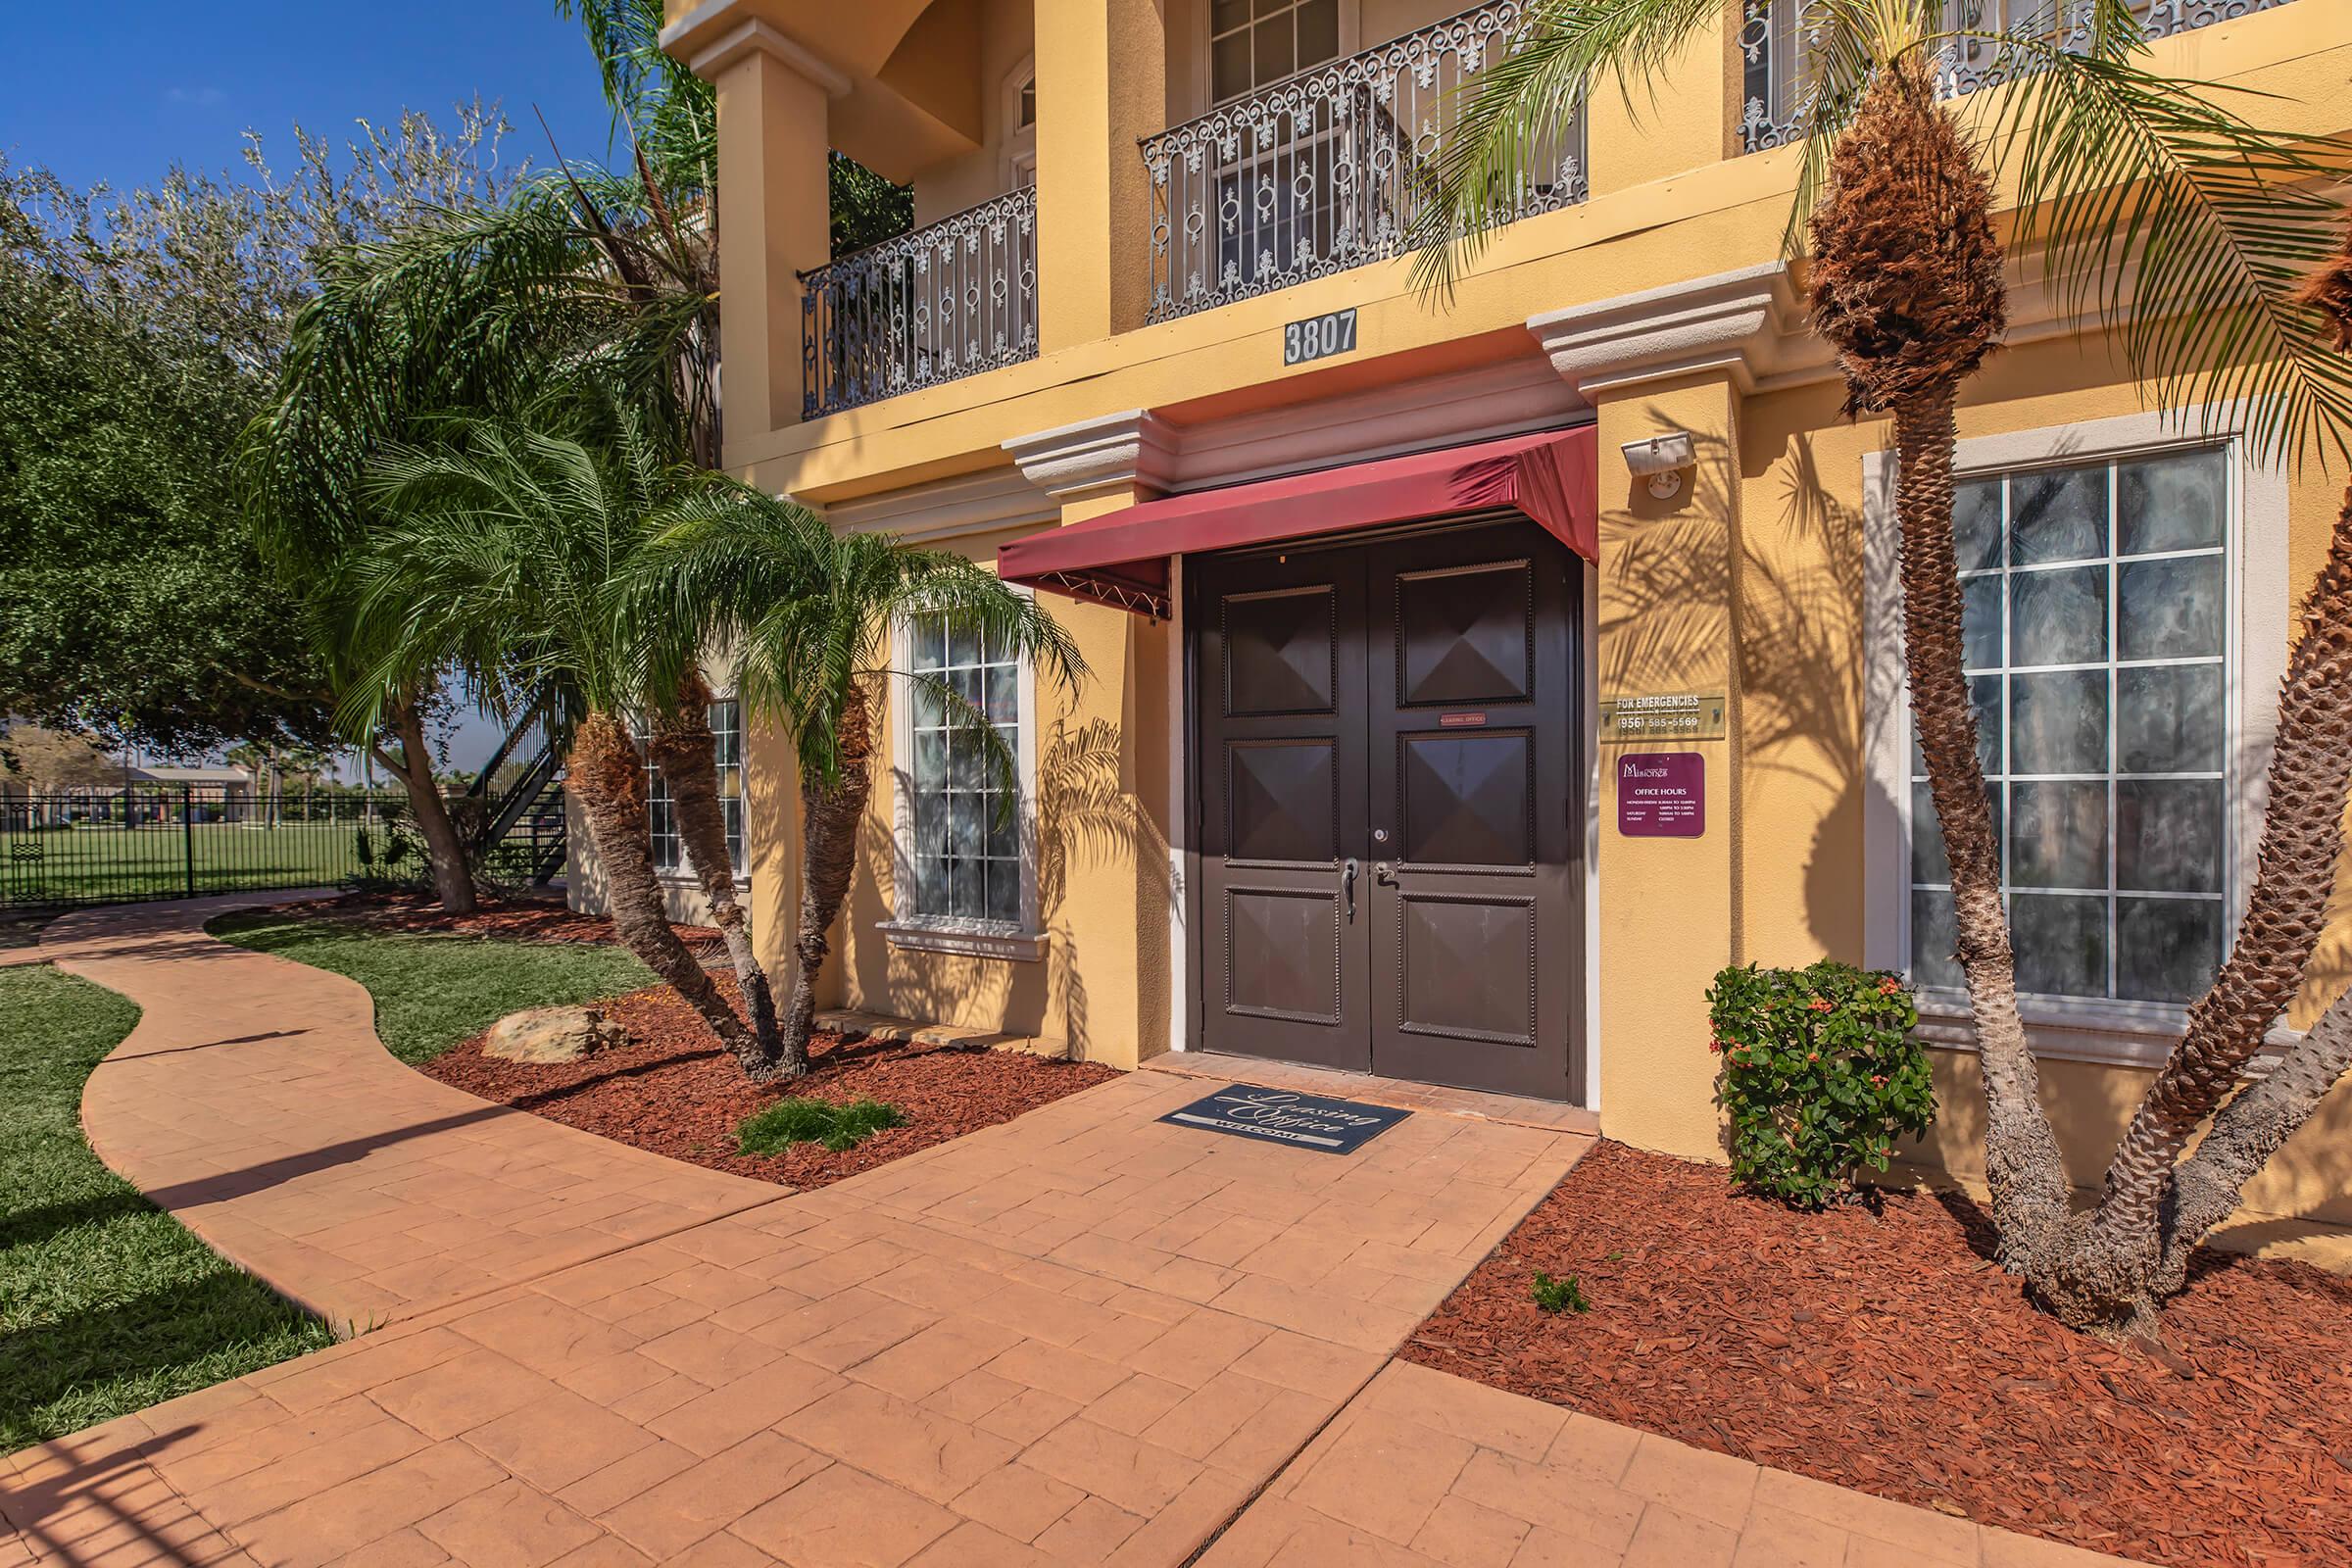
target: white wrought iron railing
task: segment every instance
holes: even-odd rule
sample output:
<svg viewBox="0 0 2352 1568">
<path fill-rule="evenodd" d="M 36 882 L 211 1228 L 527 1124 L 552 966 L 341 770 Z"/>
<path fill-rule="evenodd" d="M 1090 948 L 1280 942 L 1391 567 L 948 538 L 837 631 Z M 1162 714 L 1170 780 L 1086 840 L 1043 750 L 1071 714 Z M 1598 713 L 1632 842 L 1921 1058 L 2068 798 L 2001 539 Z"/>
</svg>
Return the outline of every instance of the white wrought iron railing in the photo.
<svg viewBox="0 0 2352 1568">
<path fill-rule="evenodd" d="M 1038 280 L 1035 190 L 1027 186 L 843 257 L 803 274 L 804 417 L 813 417 L 1033 358 L 1038 354 Z"/>
<path fill-rule="evenodd" d="M 1739 41 L 1743 77 L 1740 132 L 1743 151 L 1756 152 L 1784 145 L 1796 138 L 1806 97 L 1814 83 L 1809 72 L 1810 33 L 1808 0 L 1747 0 Z M 1945 0 L 1945 27 L 1990 31 L 2032 26 L 2073 48 L 2087 45 L 2089 8 L 2079 0 L 2054 8 L 2049 0 Z M 2148 37 L 2162 38 L 2289 3 L 2285 0 L 2133 0 Z M 1993 83 L 1999 78 L 1998 44 L 1969 39 L 1946 48 L 1938 68 L 1944 93 L 1957 97 Z"/>
<path fill-rule="evenodd" d="M 1496 0 L 1344 59 L 1313 68 L 1141 142 L 1152 191 L 1151 321 L 1166 319 L 1395 256 L 1406 248 L 1413 220 L 1435 192 L 1438 157 L 1477 74 L 1511 51 L 1525 24 L 1525 0 Z M 1539 147 L 1494 198 L 1507 221 L 1579 202 L 1587 195 L 1582 116 Z"/>
</svg>

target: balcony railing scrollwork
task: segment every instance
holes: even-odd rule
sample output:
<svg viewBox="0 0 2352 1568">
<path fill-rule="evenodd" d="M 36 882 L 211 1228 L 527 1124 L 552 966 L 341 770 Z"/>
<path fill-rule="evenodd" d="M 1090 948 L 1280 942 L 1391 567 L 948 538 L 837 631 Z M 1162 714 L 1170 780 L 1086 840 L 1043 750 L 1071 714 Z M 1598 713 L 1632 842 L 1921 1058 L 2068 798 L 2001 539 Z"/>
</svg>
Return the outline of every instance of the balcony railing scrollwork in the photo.
<svg viewBox="0 0 2352 1568">
<path fill-rule="evenodd" d="M 1141 142 L 1152 189 L 1151 321 L 1167 319 L 1398 255 L 1407 247 L 1414 220 L 1436 193 L 1438 159 L 1476 74 L 1513 50 L 1527 25 L 1525 0 L 1495 0 L 1358 54 L 1310 69 Z M 1556 135 L 1537 145 L 1494 198 L 1505 221 L 1582 202 L 1587 192 L 1582 116 Z"/>
<path fill-rule="evenodd" d="M 813 417 L 1034 358 L 1038 352 L 1038 275 L 1035 190 L 1022 188 L 838 259 L 803 274 L 804 417 Z"/>
<path fill-rule="evenodd" d="M 1800 134 L 1803 106 L 1813 83 L 1808 68 L 1818 30 L 1812 0 L 1746 0 L 1739 41 L 1742 77 L 1741 146 L 1751 153 L 1786 145 Z M 1943 0 L 1941 26 L 1948 31 L 2032 30 L 2072 50 L 2088 47 L 2090 7 L 2082 0 L 2069 0 L 2054 8 L 2048 0 Z M 2149 38 L 2158 39 L 2285 4 L 2288 0 L 2133 0 L 2132 7 Z M 2000 45 L 1989 40 L 1955 39 L 1944 46 L 1936 68 L 1943 94 L 1960 97 L 1997 82 L 2001 75 Z"/>
</svg>

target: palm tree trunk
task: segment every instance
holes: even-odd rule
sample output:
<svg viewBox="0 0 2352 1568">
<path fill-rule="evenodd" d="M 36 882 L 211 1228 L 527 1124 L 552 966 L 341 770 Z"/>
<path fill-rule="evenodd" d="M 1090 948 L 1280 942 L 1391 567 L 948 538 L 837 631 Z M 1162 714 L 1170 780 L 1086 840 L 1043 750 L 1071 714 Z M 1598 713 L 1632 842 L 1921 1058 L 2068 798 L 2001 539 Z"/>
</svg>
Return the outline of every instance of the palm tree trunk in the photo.
<svg viewBox="0 0 2352 1568">
<path fill-rule="evenodd" d="M 401 779 L 421 835 L 439 905 L 447 914 L 470 914 L 478 907 L 469 859 L 434 777 L 419 706 L 413 698 L 403 698 L 392 707 L 393 726 L 402 750 L 398 760 L 378 749 L 377 757 Z"/>
<path fill-rule="evenodd" d="M 592 712 L 579 721 L 567 760 L 567 786 L 576 794 L 607 879 L 611 916 L 620 941 L 699 1012 L 730 1053 L 743 1062 L 760 1058 L 759 1044 L 670 926 L 651 858 L 642 760 L 623 723 L 611 712 Z"/>
<path fill-rule="evenodd" d="M 2137 1320 L 2153 1309 L 2153 1288 L 2165 1248 L 2162 1222 L 2181 1153 L 2198 1127 L 2221 1106 L 2299 984 L 2327 920 L 2342 846 L 2347 788 L 2352 785 L 2352 494 L 2333 530 L 2328 559 L 2300 610 L 2303 627 L 2282 681 L 2255 884 L 2230 954 L 2210 990 L 2191 1006 L 2184 1035 L 2144 1096 L 2108 1170 L 2100 1204 L 2078 1223 L 2056 1267 L 2035 1285 L 2036 1292 L 2065 1321 L 2086 1327 L 2109 1327 Z"/>
<path fill-rule="evenodd" d="M 1948 384 L 1902 402 L 1894 409 L 1898 468 L 1896 497 L 1907 662 L 1915 726 L 1951 869 L 1959 962 L 1965 973 L 1986 1102 L 1985 1166 L 2003 1264 L 2014 1272 L 2033 1272 L 2069 1214 L 2069 1200 L 2059 1150 L 2039 1098 L 2037 1069 L 2019 1013 L 2012 949 L 2001 893 L 1999 852 L 1979 757 L 1979 732 L 1963 669 L 1963 594 L 1959 583 L 1952 522 L 1954 394 Z"/>
<path fill-rule="evenodd" d="M 2309 1117 L 2352 1066 L 2352 992 L 2339 998 L 2268 1075 L 2245 1089 L 2221 1109 L 2193 1155 L 2176 1169 L 2161 1227 L 2159 1259 L 2147 1289 L 2149 1307 L 2183 1289 L 2194 1249 L 2237 1209 L 2246 1185 Z"/>
<path fill-rule="evenodd" d="M 716 788 L 715 739 L 706 716 L 711 695 L 698 672 L 691 672 L 681 684 L 674 712 L 657 712 L 651 721 L 648 750 L 670 789 L 674 812 L 686 858 L 709 901 L 712 921 L 721 933 L 738 979 L 756 1050 L 741 1065 L 757 1079 L 771 1076 L 782 1051 L 770 984 L 754 949 L 747 913 L 738 900 L 726 836 L 724 813 Z"/>
<path fill-rule="evenodd" d="M 807 1071 L 808 1043 L 813 1031 L 816 987 L 829 948 L 828 933 L 848 895 L 854 874 L 857 840 L 870 794 L 870 710 L 862 689 L 853 684 L 841 714 L 839 742 L 843 760 L 836 778 L 830 782 L 804 774 L 802 785 L 805 866 L 799 927 L 794 946 L 798 963 L 794 989 L 781 1024 L 782 1052 L 780 1071 L 788 1077 Z"/>
</svg>

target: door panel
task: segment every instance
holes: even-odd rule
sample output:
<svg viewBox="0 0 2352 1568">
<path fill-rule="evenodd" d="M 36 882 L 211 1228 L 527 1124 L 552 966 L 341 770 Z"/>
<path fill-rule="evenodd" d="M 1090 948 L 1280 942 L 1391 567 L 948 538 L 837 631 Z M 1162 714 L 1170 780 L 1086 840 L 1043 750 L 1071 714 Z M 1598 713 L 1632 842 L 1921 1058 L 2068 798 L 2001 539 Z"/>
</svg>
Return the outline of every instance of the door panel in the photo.
<svg viewBox="0 0 2352 1568">
<path fill-rule="evenodd" d="M 1369 548 L 1368 613 L 1378 632 L 1368 645 L 1370 888 L 1363 905 L 1370 917 L 1373 972 L 1372 1070 L 1384 1075 L 1552 1099 L 1575 1098 L 1570 1032 L 1581 940 L 1570 873 L 1579 814 L 1572 762 L 1580 687 L 1573 668 L 1569 563 L 1554 541 L 1528 522 L 1433 533 Z"/>
<path fill-rule="evenodd" d="M 1369 1065 L 1368 950 L 1357 883 L 1352 900 L 1342 869 L 1364 840 L 1363 557 L 1355 551 L 1322 551 L 1290 556 L 1203 560 L 1187 566 L 1195 590 L 1200 830 L 1200 915 L 1202 930 L 1204 1041 L 1214 1049 L 1359 1070 Z"/>
<path fill-rule="evenodd" d="M 1190 561 L 1196 658 L 1201 1044 L 1207 1048 L 1544 1098 L 1581 1097 L 1571 1035 L 1582 950 L 1573 862 L 1582 820 L 1574 763 L 1580 715 L 1570 559 L 1531 522 L 1460 526 L 1379 542 Z"/>
</svg>

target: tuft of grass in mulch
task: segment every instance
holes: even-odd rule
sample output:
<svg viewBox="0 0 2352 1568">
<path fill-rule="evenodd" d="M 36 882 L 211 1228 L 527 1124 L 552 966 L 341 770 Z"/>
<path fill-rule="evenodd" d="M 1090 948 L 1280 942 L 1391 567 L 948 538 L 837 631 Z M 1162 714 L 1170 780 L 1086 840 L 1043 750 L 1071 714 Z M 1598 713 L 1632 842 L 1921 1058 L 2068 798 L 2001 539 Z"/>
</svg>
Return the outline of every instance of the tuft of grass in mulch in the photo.
<svg viewBox="0 0 2352 1568">
<path fill-rule="evenodd" d="M 1774 1467 L 2087 1548 L 2182 1568 L 2271 1568 L 2342 1563 L 2352 1518 L 2352 1283 L 2306 1265 L 2202 1253 L 2194 1285 L 2166 1311 L 2162 1344 L 2109 1345 L 2069 1332 L 2027 1304 L 2016 1282 L 1992 1264 L 1987 1221 L 1961 1195 L 1887 1194 L 1881 1204 L 1808 1215 L 1728 1192 L 1725 1171 L 1603 1144 L 1594 1149 L 1420 1329 L 1402 1353 L 1418 1363 Z M 1530 1297 L 1534 1271 L 1578 1278 L 1590 1311 L 1548 1315 Z"/>
<path fill-rule="evenodd" d="M 737 1129 L 737 1152 L 744 1154 L 770 1155 L 783 1152 L 796 1144 L 816 1143 L 833 1152 L 847 1152 L 875 1132 L 905 1125 L 906 1118 L 897 1107 L 865 1098 L 842 1103 L 805 1097 L 789 1097 L 747 1118 Z"/>
<path fill-rule="evenodd" d="M 523 1064 L 486 1057 L 476 1039 L 429 1063 L 427 1073 L 477 1096 L 681 1160 L 802 1189 L 821 1186 L 1020 1114 L 1119 1075 L 1099 1063 L 1054 1061 L 1007 1051 L 892 1046 L 821 1034 L 812 1042 L 810 1073 L 786 1085 L 754 1086 L 685 1003 L 659 987 L 607 1001 L 601 1010 L 628 1031 L 632 1044 L 564 1064 Z M 814 1100 L 845 1108 L 864 1099 L 902 1109 L 904 1125 L 878 1128 L 847 1150 L 798 1141 L 769 1155 L 739 1151 L 737 1128 L 787 1099 Z M 713 975 L 732 1001 L 732 978 Z"/>
<path fill-rule="evenodd" d="M 328 1329 L 219 1256 L 99 1161 L 80 1135 L 79 1097 L 92 1068 L 135 1026 L 139 1009 L 115 994 L 41 965 L 0 969 L 0 1452 L 12 1451 L 238 1376 L 330 1343 Z"/>
<path fill-rule="evenodd" d="M 418 910 L 391 903 L 359 905 L 334 900 L 320 905 L 283 906 L 226 914 L 207 924 L 208 932 L 232 944 L 304 962 L 356 980 L 374 997 L 376 1033 L 393 1055 L 415 1066 L 427 1062 L 512 1012 L 531 1007 L 585 1003 L 646 985 L 652 973 L 622 948 L 570 937 L 487 936 L 478 931 L 528 929 L 527 922 L 580 922 L 587 917 L 530 907 L 522 920 L 502 920 L 503 910 L 437 923 Z M 610 936 L 609 924 L 600 919 L 593 924 Z M 387 907 L 397 918 L 380 917 Z"/>
</svg>

